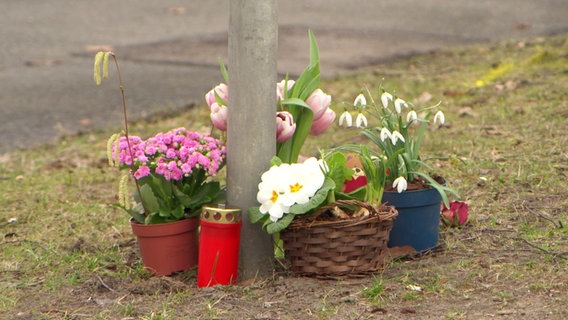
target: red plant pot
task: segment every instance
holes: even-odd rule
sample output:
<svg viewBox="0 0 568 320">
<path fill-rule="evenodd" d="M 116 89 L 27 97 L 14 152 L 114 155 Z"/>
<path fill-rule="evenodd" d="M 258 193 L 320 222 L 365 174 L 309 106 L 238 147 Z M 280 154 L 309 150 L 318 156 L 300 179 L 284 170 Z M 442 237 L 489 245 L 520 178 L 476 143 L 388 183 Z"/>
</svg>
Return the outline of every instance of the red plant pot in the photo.
<svg viewBox="0 0 568 320">
<path fill-rule="evenodd" d="M 196 266 L 197 262 L 198 239 L 197 235 L 199 222 L 199 218 L 195 217 L 174 222 L 147 225 L 138 223 L 131 219 L 131 226 L 134 234 L 136 235 L 141 256 L 144 266 L 156 275 L 170 275 L 176 272 L 184 272 Z"/>
<path fill-rule="evenodd" d="M 207 287 L 217 285 L 227 285 L 236 284 L 238 272 L 240 237 L 242 223 L 240 209 L 218 205 L 209 205 L 203 207 L 200 223 L 201 227 L 199 243 L 198 275 L 197 280 L 198 287 Z"/>
</svg>

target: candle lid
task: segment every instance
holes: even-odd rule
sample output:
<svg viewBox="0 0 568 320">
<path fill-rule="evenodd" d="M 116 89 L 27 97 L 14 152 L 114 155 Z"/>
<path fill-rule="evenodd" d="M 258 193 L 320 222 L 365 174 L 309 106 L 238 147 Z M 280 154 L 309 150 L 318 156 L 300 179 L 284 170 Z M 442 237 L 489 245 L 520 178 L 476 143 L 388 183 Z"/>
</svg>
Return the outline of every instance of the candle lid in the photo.
<svg viewBox="0 0 568 320">
<path fill-rule="evenodd" d="M 233 223 L 239 223 L 241 220 L 241 209 L 236 207 L 227 206 L 226 204 L 209 204 L 203 206 L 201 215 L 201 219 L 208 222 L 228 224 Z"/>
</svg>

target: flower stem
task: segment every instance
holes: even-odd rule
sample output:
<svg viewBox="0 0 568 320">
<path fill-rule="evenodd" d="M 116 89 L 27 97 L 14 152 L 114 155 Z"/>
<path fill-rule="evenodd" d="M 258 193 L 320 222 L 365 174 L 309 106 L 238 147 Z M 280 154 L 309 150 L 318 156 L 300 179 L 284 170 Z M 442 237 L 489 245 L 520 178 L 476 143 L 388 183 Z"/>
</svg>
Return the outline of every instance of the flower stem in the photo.
<svg viewBox="0 0 568 320">
<path fill-rule="evenodd" d="M 128 148 L 129 154 L 132 160 L 130 165 L 131 169 L 130 172 L 132 176 L 134 173 L 132 169 L 134 158 L 131 146 L 129 137 L 128 122 L 126 102 L 124 86 L 122 80 L 120 69 L 116 55 L 112 52 L 108 53 L 111 55 L 115 63 L 121 96 L 122 101 L 124 124 L 125 132 L 125 136 Z M 138 194 L 145 214 L 151 214 L 147 210 L 141 192 L 139 184 L 136 178 L 133 176 Z"/>
</svg>

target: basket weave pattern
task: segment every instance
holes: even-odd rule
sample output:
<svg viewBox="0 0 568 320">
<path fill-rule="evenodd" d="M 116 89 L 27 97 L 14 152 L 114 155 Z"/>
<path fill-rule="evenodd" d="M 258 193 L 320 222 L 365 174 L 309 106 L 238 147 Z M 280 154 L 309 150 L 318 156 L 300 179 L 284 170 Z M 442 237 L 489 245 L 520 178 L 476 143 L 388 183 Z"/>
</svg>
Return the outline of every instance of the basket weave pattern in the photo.
<svg viewBox="0 0 568 320">
<path fill-rule="evenodd" d="M 298 275 L 322 277 L 339 276 L 354 276 L 376 272 L 382 267 L 382 255 L 385 250 L 394 219 L 398 212 L 392 207 L 382 206 L 378 209 L 364 202 L 349 200 L 340 200 L 332 204 L 321 208 L 315 215 L 320 214 L 335 207 L 354 206 L 366 208 L 371 214 L 365 217 L 336 220 L 321 220 L 295 219 L 280 235 L 284 243 L 285 255 L 291 264 L 291 271 Z"/>
</svg>

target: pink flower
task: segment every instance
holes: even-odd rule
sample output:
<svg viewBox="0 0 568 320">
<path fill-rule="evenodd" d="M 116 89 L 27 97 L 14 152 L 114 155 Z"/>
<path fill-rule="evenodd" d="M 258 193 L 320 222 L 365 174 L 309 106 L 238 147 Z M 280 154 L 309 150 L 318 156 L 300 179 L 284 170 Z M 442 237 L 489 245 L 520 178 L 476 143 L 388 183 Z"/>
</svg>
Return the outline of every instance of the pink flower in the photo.
<svg viewBox="0 0 568 320">
<path fill-rule="evenodd" d="M 313 112 L 313 121 L 317 121 L 321 117 L 322 117 L 325 112 L 329 107 L 331 103 L 331 96 L 325 93 L 321 89 L 317 89 L 312 92 L 312 94 L 307 98 L 306 103 L 310 108 Z"/>
<path fill-rule="evenodd" d="M 296 127 L 296 123 L 294 123 L 293 117 L 291 113 L 285 111 L 281 111 L 276 113 L 276 127 L 277 143 L 281 143 L 291 138 L 295 131 Z"/>
<path fill-rule="evenodd" d="M 447 209 L 445 205 L 442 206 L 441 217 L 444 224 L 448 226 L 454 227 L 458 227 L 467 223 L 468 219 L 468 205 L 464 202 L 457 201 L 453 201 L 449 203 L 451 207 Z"/>
<path fill-rule="evenodd" d="M 216 128 L 222 131 L 226 131 L 227 129 L 228 115 L 228 109 L 226 106 L 222 106 L 215 102 L 211 106 L 211 112 L 210 117 L 213 124 Z"/>
<path fill-rule="evenodd" d="M 282 80 L 281 82 L 277 83 L 277 87 L 276 92 L 277 96 L 277 100 L 281 100 L 285 98 L 284 95 L 284 87 L 286 83 L 286 91 L 290 90 L 293 86 L 295 83 L 295 81 L 293 80 Z"/>
<path fill-rule="evenodd" d="M 134 173 L 134 177 L 138 180 L 142 178 L 143 177 L 148 176 L 150 173 L 150 168 L 147 166 L 140 166 L 136 172 Z"/>
<path fill-rule="evenodd" d="M 329 127 L 331 123 L 333 123 L 336 117 L 336 115 L 334 111 L 328 108 L 320 118 L 312 122 L 311 130 L 311 134 L 314 135 L 318 135 L 322 133 Z"/>
<path fill-rule="evenodd" d="M 228 101 L 229 90 L 227 85 L 223 83 L 220 83 L 220 84 L 216 86 L 212 89 L 205 95 L 205 99 L 209 107 L 211 108 L 212 104 L 217 102 L 217 97 L 216 99 L 215 92 L 216 92 L 219 97 L 222 101 L 226 105 Z"/>
</svg>

